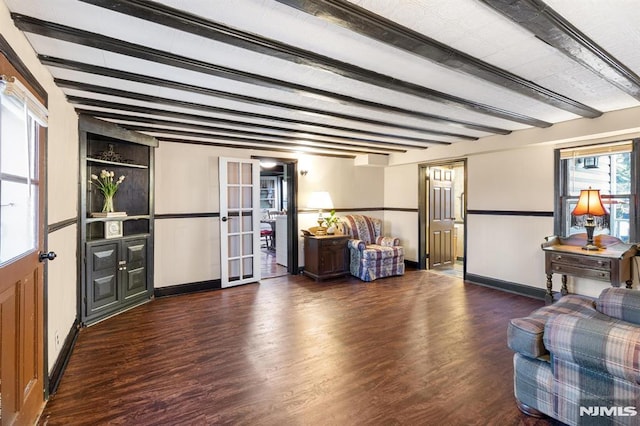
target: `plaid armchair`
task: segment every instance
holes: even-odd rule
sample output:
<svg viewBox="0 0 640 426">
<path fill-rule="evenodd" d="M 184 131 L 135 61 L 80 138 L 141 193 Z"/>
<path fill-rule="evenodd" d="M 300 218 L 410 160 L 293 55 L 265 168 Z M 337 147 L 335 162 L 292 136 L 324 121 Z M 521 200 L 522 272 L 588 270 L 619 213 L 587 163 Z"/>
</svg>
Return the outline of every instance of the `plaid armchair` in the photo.
<svg viewBox="0 0 640 426">
<path fill-rule="evenodd" d="M 352 236 L 347 245 L 350 251 L 350 273 L 364 281 L 372 281 L 376 279 L 396 275 L 403 275 L 405 270 L 403 248 L 399 244 L 399 238 L 382 237 L 382 220 L 371 217 L 360 215 L 347 215 L 342 220 L 344 234 Z"/>
<path fill-rule="evenodd" d="M 514 378 L 515 396 L 521 410 L 527 414 L 538 416 L 543 413 L 569 425 L 588 424 L 637 425 L 640 417 L 640 291 L 622 288 L 606 288 L 597 300 L 575 295 L 564 296 L 556 303 L 536 310 L 530 316 L 511 320 L 508 326 L 508 345 L 514 352 Z"/>
</svg>

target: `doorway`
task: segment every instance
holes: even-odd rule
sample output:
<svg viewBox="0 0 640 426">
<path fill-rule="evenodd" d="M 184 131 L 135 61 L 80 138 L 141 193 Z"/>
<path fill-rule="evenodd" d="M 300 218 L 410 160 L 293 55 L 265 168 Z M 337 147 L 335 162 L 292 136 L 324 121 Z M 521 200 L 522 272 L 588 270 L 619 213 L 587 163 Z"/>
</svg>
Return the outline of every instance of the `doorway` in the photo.
<svg viewBox="0 0 640 426">
<path fill-rule="evenodd" d="M 296 183 L 296 160 L 265 158 L 260 158 L 260 232 L 261 274 L 262 278 L 273 278 L 297 272 L 297 253 L 297 244 L 296 231 L 297 225 L 295 205 Z"/>
<path fill-rule="evenodd" d="M 466 160 L 457 160 L 449 162 L 420 165 L 419 170 L 420 181 L 419 226 L 420 230 L 419 251 L 419 267 L 456 276 L 463 278 L 465 274 L 466 228 Z"/>
</svg>

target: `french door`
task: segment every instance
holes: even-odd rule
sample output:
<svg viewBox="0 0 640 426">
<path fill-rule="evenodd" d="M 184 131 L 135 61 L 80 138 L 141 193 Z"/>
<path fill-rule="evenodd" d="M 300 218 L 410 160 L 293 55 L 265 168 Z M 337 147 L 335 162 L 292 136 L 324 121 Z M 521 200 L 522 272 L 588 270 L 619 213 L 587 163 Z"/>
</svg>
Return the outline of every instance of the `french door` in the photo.
<svg viewBox="0 0 640 426">
<path fill-rule="evenodd" d="M 260 171 L 259 160 L 227 158 L 220 157 L 219 162 L 220 201 L 221 283 L 222 288 L 259 281 L 261 277 L 260 260 L 260 215 L 259 194 L 260 188 Z"/>
</svg>

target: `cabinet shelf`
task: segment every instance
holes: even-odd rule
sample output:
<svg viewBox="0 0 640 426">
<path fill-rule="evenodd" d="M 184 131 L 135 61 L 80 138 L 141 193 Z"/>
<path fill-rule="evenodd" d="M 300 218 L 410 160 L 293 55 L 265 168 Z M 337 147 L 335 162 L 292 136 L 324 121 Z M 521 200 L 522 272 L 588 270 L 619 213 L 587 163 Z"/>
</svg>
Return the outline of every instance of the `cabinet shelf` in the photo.
<svg viewBox="0 0 640 426">
<path fill-rule="evenodd" d="M 97 238 L 87 239 L 86 243 L 90 245 L 94 244 L 98 244 L 102 242 L 111 242 L 116 241 L 133 239 L 140 238 L 149 238 L 151 234 L 143 232 L 139 233 L 131 234 L 118 238 L 114 239 L 101 238 Z"/>
<path fill-rule="evenodd" d="M 148 169 L 148 167 L 149 166 L 130 163 L 126 163 L 110 161 L 87 157 L 87 162 L 91 163 L 95 163 L 111 165 L 126 167 L 133 168 Z"/>
<path fill-rule="evenodd" d="M 116 216 L 100 218 L 91 218 L 91 217 L 86 219 L 86 223 L 102 222 L 109 221 L 126 221 L 133 220 L 150 219 L 150 215 L 133 215 L 131 216 Z"/>
</svg>

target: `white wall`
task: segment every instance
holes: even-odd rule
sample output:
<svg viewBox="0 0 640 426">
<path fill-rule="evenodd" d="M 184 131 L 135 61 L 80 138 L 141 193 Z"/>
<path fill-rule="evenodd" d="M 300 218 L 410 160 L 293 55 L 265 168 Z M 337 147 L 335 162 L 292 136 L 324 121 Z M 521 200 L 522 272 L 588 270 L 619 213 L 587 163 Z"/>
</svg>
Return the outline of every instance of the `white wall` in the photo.
<svg viewBox="0 0 640 426">
<path fill-rule="evenodd" d="M 553 211 L 554 172 L 553 155 L 553 146 L 544 146 L 475 155 L 468 157 L 467 170 L 467 209 L 472 210 L 504 210 L 527 211 Z"/>
<path fill-rule="evenodd" d="M 352 159 L 315 156 L 305 156 L 300 160 L 309 170 L 306 176 L 299 176 L 298 182 L 299 186 L 299 196 L 298 205 L 300 209 L 306 208 L 309 194 L 314 191 L 329 191 L 335 208 L 368 208 L 383 207 L 385 202 L 384 195 L 385 176 L 383 167 L 375 167 L 355 166 Z"/>
<path fill-rule="evenodd" d="M 467 214 L 467 273 L 540 288 L 546 288 L 546 276 L 544 272 L 544 256 L 540 246 L 546 236 L 553 235 L 553 218 L 549 217 Z M 549 146 L 543 146 L 470 156 L 468 160 L 467 210 L 500 211 L 553 212 L 554 181 L 553 148 Z"/>
<path fill-rule="evenodd" d="M 243 158 L 251 158 L 248 151 L 213 148 L 209 146 L 161 142 L 155 153 L 155 215 L 178 213 L 219 213 L 218 161 L 220 156 Z M 154 239 L 154 288 L 211 280 L 220 278 L 220 255 L 219 218 L 205 218 L 169 219 L 156 219 Z"/>
<path fill-rule="evenodd" d="M 66 100 L 62 92 L 53 83 L 52 77 L 45 67 L 41 65 L 25 37 L 14 26 L 4 2 L 0 2 L 0 32 L 38 81 L 48 93 L 49 122 L 47 142 L 47 205 L 48 225 L 77 218 L 78 146 L 77 117 L 72 107 Z M 50 372 L 58 357 L 64 339 L 68 334 L 76 318 L 77 265 L 76 260 L 76 243 L 77 233 L 76 226 L 72 224 L 48 235 L 48 249 L 56 252 L 58 256 L 56 260 L 48 263 L 47 316 L 45 320 L 47 325 L 48 339 L 46 343 L 48 352 L 48 368 Z M 60 336 L 60 345 L 55 344 L 55 334 Z"/>
<path fill-rule="evenodd" d="M 418 222 L 418 164 L 407 164 L 398 166 L 386 167 L 384 171 L 384 205 L 386 209 L 384 213 L 384 230 L 386 235 L 399 238 L 405 252 L 405 260 L 418 262 L 418 251 L 419 245 Z M 405 211 L 392 209 L 407 209 Z"/>
</svg>

